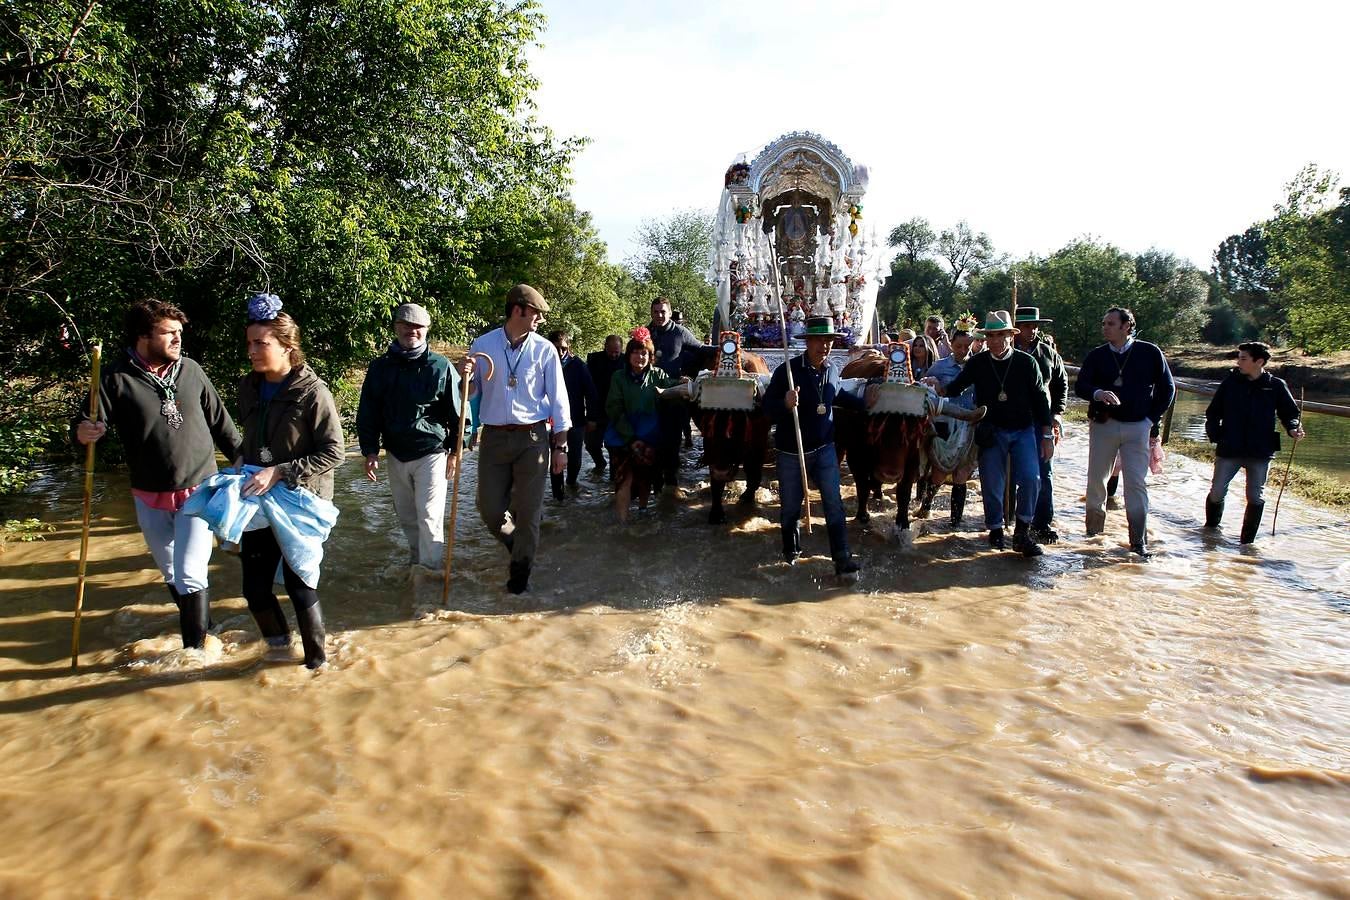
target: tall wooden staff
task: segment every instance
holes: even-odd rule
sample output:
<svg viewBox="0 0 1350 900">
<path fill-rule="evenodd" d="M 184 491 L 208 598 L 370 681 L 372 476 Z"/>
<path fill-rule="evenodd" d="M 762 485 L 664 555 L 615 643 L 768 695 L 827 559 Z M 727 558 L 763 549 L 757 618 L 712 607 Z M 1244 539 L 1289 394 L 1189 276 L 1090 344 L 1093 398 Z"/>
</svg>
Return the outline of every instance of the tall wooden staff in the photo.
<svg viewBox="0 0 1350 900">
<path fill-rule="evenodd" d="M 1013 479 L 1013 472 L 1012 457 L 1010 452 L 1005 469 L 1005 525 L 1016 520 L 1015 503 L 1015 493 L 1016 489 Z M 1014 273 L 1012 286 L 1011 307 L 1012 322 L 1015 329 L 1018 304 L 1017 299 L 1018 279 Z M 1039 438 L 1035 443 L 1038 453 L 1037 459 L 1039 464 L 1039 455 L 1040 443 Z M 1016 331 L 1012 337 L 1015 351 Z"/>
<path fill-rule="evenodd" d="M 778 267 L 776 249 L 770 248 L 770 259 L 773 278 L 775 299 L 777 303 L 780 328 L 784 352 L 784 366 L 789 390 L 796 391 L 790 364 L 790 353 L 781 293 L 781 280 Z M 812 534 L 812 527 L 810 503 L 810 495 L 798 409 L 795 404 L 791 411 L 800 467 L 805 508 L 806 530 L 808 534 Z"/>
<path fill-rule="evenodd" d="M 1271 536 L 1275 536 L 1275 528 L 1283 492 L 1288 480 L 1299 440 L 1295 438 L 1287 464 L 1285 474 L 1278 493 L 1276 506 L 1272 518 Z M 1305 386 L 1301 386 L 1299 405 L 1301 425 L 1305 395 Z"/>
<path fill-rule="evenodd" d="M 458 437 L 456 445 L 456 462 L 452 490 L 451 507 L 444 558 L 442 605 L 448 604 L 459 495 L 460 480 L 463 465 L 464 437 L 469 409 L 469 394 L 471 377 L 462 378 L 461 409 L 458 426 Z M 493 377 L 494 365 L 490 356 L 481 352 L 471 353 L 469 358 L 479 357 L 487 362 L 487 371 L 484 376 L 485 382 Z"/>
<path fill-rule="evenodd" d="M 83 494 L 82 531 L 72 638 L 71 661 L 72 670 L 78 667 L 81 619 L 86 580 L 95 456 L 95 441 L 86 444 L 85 473 Z M 95 343 L 92 348 L 89 406 L 89 420 L 97 421 L 99 414 L 99 387 L 101 363 L 101 343 Z"/>
</svg>

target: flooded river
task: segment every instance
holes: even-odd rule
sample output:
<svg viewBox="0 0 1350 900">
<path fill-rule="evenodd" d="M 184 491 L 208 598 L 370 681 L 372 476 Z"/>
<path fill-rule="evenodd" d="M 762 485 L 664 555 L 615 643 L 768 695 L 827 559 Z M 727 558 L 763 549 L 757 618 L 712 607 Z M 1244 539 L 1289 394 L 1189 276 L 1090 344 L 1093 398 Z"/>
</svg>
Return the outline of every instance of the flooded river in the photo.
<svg viewBox="0 0 1350 900">
<path fill-rule="evenodd" d="M 220 638 L 202 652 L 176 650 L 176 615 L 150 568 L 121 476 L 100 479 L 80 672 L 71 674 L 68 657 L 79 513 L 78 479 L 33 511 L 59 526 L 44 543 L 12 545 L 0 555 L 4 654 L 0 667 L 0 783 L 7 837 L 0 845 L 0 895 L 7 897 L 480 897 L 1283 896 L 1350 897 L 1350 538 L 1340 518 L 1285 496 L 1277 536 L 1240 551 L 1236 498 L 1222 539 L 1202 538 L 1198 525 L 1209 468 L 1173 455 L 1153 482 L 1152 561 L 1135 563 L 1126 553 L 1123 513 L 1112 512 L 1105 537 L 1082 538 L 1084 431 L 1075 428 L 1064 445 L 1057 494 L 1064 540 L 1037 561 L 988 551 L 980 531 L 953 531 L 944 515 L 918 524 L 911 544 L 880 525 L 853 538 L 866 569 L 852 587 L 834 582 L 822 526 L 804 540 L 812 558 L 791 570 L 779 561 L 771 490 L 756 515 L 734 507 L 732 528 L 706 526 L 706 491 L 678 504 L 668 498 L 620 531 L 601 484 L 546 514 L 542 555 L 528 596 L 504 593 L 506 558 L 478 523 L 471 500 L 461 508 L 451 609 L 436 611 L 412 599 L 386 485 L 367 485 L 354 455 L 338 474 L 341 516 L 319 586 L 331 632 L 328 670 L 266 663 L 239 591 L 238 560 L 218 551 L 212 573 Z"/>
</svg>

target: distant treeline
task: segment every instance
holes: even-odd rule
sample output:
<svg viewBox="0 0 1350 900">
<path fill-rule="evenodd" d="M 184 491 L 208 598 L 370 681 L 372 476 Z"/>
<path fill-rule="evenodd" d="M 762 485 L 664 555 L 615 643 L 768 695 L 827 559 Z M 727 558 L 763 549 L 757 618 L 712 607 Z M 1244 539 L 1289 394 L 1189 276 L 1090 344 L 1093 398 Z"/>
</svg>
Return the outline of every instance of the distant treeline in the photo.
<svg viewBox="0 0 1350 900">
<path fill-rule="evenodd" d="M 1350 331 L 1344 324 L 1350 305 L 1350 188 L 1336 189 L 1336 175 L 1308 165 L 1287 187 L 1287 198 L 1268 219 L 1222 241 L 1215 251 L 1211 271 L 1202 271 L 1161 249 L 1132 254 L 1089 237 L 1076 240 L 1048 256 L 1012 260 L 998 253 L 987 235 L 973 231 L 965 221 L 938 233 L 924 218 L 913 219 L 891 230 L 888 242 L 898 250 L 889 278 L 879 291 L 878 309 L 884 323 L 915 324 L 934 311 L 949 318 L 968 309 L 978 315 L 1009 305 L 1015 277 L 1019 304 L 1040 306 L 1043 315 L 1055 319 L 1054 334 L 1065 352 L 1075 357 L 1100 341 L 1099 321 L 1103 311 L 1113 305 L 1130 307 L 1137 314 L 1141 333 L 1163 346 L 1203 339 L 1219 345 L 1260 338 L 1282 346 L 1293 344 L 1316 354 L 1350 347 Z"/>
</svg>

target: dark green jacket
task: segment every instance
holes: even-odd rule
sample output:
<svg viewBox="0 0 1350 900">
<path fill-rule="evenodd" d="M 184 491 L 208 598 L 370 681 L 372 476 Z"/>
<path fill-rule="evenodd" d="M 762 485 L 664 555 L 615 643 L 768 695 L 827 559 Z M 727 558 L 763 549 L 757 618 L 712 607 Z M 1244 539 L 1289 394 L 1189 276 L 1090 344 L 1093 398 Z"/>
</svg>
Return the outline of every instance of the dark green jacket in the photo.
<svg viewBox="0 0 1350 900">
<path fill-rule="evenodd" d="M 1048 394 L 1051 415 L 1057 417 L 1062 415 L 1067 405 L 1067 372 L 1061 356 L 1043 335 L 1038 335 L 1030 348 L 1023 350 L 1035 359 L 1041 372 L 1043 382 Z"/>
<path fill-rule="evenodd" d="M 635 380 L 627 367 L 613 374 L 606 402 L 606 414 L 616 433 L 624 439 L 625 445 L 632 443 L 635 437 L 634 430 L 627 416 L 651 415 L 656 414 L 657 388 L 668 388 L 680 383 L 680 378 L 666 375 L 662 370 L 653 365 L 645 370 L 641 379 Z"/>
<path fill-rule="evenodd" d="M 382 444 L 387 452 L 402 462 L 409 462 L 443 449 L 454 454 L 460 408 L 460 378 L 446 357 L 429 350 L 412 361 L 390 351 L 371 362 L 363 385 L 356 420 L 356 427 L 361 455 L 368 456 L 378 453 Z"/>
</svg>

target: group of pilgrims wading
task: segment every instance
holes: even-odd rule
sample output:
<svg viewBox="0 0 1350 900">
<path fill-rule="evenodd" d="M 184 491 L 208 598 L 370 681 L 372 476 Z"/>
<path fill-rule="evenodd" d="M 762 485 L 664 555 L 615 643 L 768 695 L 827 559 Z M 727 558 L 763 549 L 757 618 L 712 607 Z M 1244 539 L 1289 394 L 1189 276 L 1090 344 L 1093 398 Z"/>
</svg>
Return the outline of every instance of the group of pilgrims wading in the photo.
<svg viewBox="0 0 1350 900">
<path fill-rule="evenodd" d="M 415 579 L 449 572 L 444 521 L 447 493 L 464 451 L 478 453 L 476 503 L 480 519 L 509 555 L 506 591 L 525 593 L 540 549 L 540 526 L 547 494 L 562 504 L 577 485 L 585 450 L 600 481 L 608 473 L 620 523 L 660 491 L 676 492 L 691 419 L 698 425 L 711 483 L 711 522 L 725 523 L 724 489 L 743 473 L 745 504 L 756 504 L 773 431 L 783 562 L 796 565 L 805 551 L 799 527 L 810 484 L 819 493 L 835 575 L 857 574 L 841 492 L 841 463 L 847 462 L 857 491 L 856 521 L 866 522 L 884 484 L 896 484 L 897 526 L 908 527 L 913 490 L 925 517 L 941 485 L 950 483 L 952 527 L 962 526 L 968 481 L 978 472 L 989 545 L 1033 558 L 1057 541 L 1052 484 L 1068 394 L 1067 369 L 1034 306 L 960 318 L 949 333 L 941 317 L 929 316 L 922 333 L 896 333 L 889 343 L 852 349 L 846 362 L 830 353 L 841 336 L 829 316 L 810 317 L 798 339 L 805 347 L 773 370 L 728 332 L 706 345 L 681 323 L 665 298 L 651 303 L 651 321 L 581 360 L 564 330 L 540 335 L 550 305 L 538 290 L 521 283 L 505 296 L 503 324 L 477 338 L 457 365 L 427 345 L 432 320 L 425 307 L 407 302 L 394 309 L 389 349 L 371 362 L 362 387 L 355 428 L 368 479 L 378 481 L 381 456 Z M 178 611 L 184 647 L 201 647 L 212 627 L 207 568 L 215 540 L 238 549 L 246 602 L 272 658 L 293 658 L 291 629 L 273 585 L 283 583 L 292 605 L 307 668 L 326 664 L 325 631 L 317 587 L 323 545 L 335 524 L 334 473 L 346 457 L 342 424 L 331 391 L 304 359 L 300 328 L 275 294 L 250 296 L 244 328 L 251 371 L 236 386 L 237 425 L 201 368 L 183 353 L 185 316 L 176 306 L 148 298 L 126 312 L 125 346 L 99 379 L 96 413 L 76 416 L 72 435 L 85 446 L 102 439 L 110 423 L 124 444 L 138 525 Z M 1130 551 L 1148 556 L 1149 466 L 1157 464 L 1159 426 L 1176 388 L 1161 348 L 1136 337 L 1132 311 L 1114 306 L 1102 316 L 1103 343 L 1083 358 L 1074 393 L 1089 403 L 1086 535 L 1103 533 L 1117 474 L 1122 475 Z M 1286 382 L 1265 372 L 1270 348 L 1254 342 L 1239 345 L 1236 369 L 1223 381 L 1207 410 L 1207 433 L 1218 449 L 1203 527 L 1219 529 L 1228 486 L 1240 468 L 1247 472 L 1242 544 L 1256 539 L 1269 464 L 1279 447 L 1276 418 L 1296 441 L 1305 435 Z M 217 471 L 217 450 L 232 466 Z"/>
</svg>

